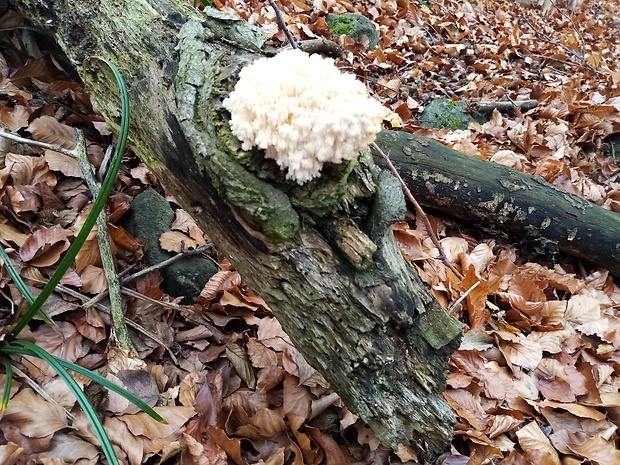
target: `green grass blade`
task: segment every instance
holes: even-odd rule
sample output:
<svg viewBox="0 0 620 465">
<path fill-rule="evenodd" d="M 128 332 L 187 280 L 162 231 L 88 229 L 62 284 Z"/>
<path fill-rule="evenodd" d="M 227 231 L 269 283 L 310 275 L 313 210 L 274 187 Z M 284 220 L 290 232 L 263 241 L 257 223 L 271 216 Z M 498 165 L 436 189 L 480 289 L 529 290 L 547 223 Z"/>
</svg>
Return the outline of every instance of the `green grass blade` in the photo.
<svg viewBox="0 0 620 465">
<path fill-rule="evenodd" d="M 49 354 L 49 356 L 54 357 L 57 363 L 61 365 L 64 369 L 72 371 L 86 377 L 116 393 L 123 397 L 135 405 L 145 413 L 155 420 L 161 423 L 166 423 L 166 421 L 146 403 L 132 393 L 104 377 L 86 368 L 80 366 L 76 364 Z M 31 350 L 31 346 L 38 347 L 34 344 L 23 340 L 14 340 L 8 345 L 0 347 L 0 352 L 11 353 L 16 353 L 38 357 L 38 355 Z"/>
<path fill-rule="evenodd" d="M 12 373 L 13 371 L 10 359 L 5 356 L 1 358 L 5 368 L 5 373 L 6 377 L 4 387 L 4 389 L 0 405 L 0 417 L 4 415 L 7 406 L 10 399 L 10 393 L 12 385 Z"/>
<path fill-rule="evenodd" d="M 99 384 L 120 395 L 135 405 L 141 410 L 155 420 L 161 423 L 166 423 L 166 421 L 146 403 L 132 393 L 104 377 L 92 371 L 71 362 L 59 358 L 58 361 L 63 367 L 86 377 Z"/>
<path fill-rule="evenodd" d="M 4 266 L 21 294 L 30 306 L 36 300 L 13 265 L 3 246 L 0 243 L 0 258 L 2 258 Z M 54 324 L 53 320 L 40 308 L 39 314 L 47 324 Z"/>
<path fill-rule="evenodd" d="M 58 374 L 67 385 L 76 398 L 91 424 L 101 444 L 102 449 L 110 465 L 120 465 L 108 436 L 97 414 L 83 392 L 81 388 L 62 365 L 59 359 L 31 342 L 22 340 L 10 342 L 12 346 L 17 349 L 22 348 L 27 349 L 22 352 L 28 355 L 32 355 L 48 363 Z"/>
<path fill-rule="evenodd" d="M 112 160 L 111 165 L 102 185 L 99 193 L 85 222 L 77 236 L 65 254 L 59 265 L 46 285 L 27 311 L 17 322 L 11 333 L 14 336 L 18 335 L 29 323 L 33 317 L 42 307 L 73 262 L 77 254 L 86 240 L 96 221 L 99 214 L 105 206 L 109 195 L 111 191 L 120 167 L 127 140 L 129 127 L 129 100 L 126 85 L 117 67 L 109 61 L 100 59 L 110 67 L 117 81 L 121 96 L 121 127 L 116 148 Z"/>
</svg>

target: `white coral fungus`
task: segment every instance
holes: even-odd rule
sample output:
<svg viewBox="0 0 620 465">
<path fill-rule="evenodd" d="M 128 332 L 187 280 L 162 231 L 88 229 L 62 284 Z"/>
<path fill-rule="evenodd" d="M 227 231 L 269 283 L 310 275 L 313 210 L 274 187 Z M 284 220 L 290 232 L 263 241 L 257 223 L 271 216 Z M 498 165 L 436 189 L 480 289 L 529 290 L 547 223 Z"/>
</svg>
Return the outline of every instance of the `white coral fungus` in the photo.
<svg viewBox="0 0 620 465">
<path fill-rule="evenodd" d="M 299 50 L 286 50 L 271 58 L 260 58 L 242 70 L 234 90 L 224 102 L 224 106 L 231 114 L 230 124 L 233 133 L 242 143 L 242 148 L 247 151 L 254 146 L 264 149 L 267 157 L 275 160 L 281 169 L 288 169 L 287 178 L 302 184 L 318 176 L 325 162 L 338 163 L 355 158 L 359 150 L 373 142 L 388 111 L 378 102 L 368 96 L 365 86 L 352 75 L 341 73 L 335 66 L 333 60 L 316 55 L 311 56 Z"/>
</svg>

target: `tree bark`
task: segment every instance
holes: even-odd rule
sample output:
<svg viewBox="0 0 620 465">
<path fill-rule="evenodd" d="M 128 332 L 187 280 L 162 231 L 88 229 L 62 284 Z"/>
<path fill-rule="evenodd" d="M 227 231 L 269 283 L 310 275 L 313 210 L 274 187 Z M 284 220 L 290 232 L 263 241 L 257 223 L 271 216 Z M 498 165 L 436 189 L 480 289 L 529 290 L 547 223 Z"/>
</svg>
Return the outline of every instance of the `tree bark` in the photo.
<svg viewBox="0 0 620 465">
<path fill-rule="evenodd" d="M 90 57 L 99 56 L 115 62 L 128 84 L 132 110 L 130 141 L 136 154 L 150 167 L 256 291 L 262 295 L 302 354 L 323 374 L 351 410 L 369 424 L 384 444 L 396 448 L 400 443 L 412 445 L 425 456 L 432 457 L 445 450 L 453 434 L 454 415 L 442 397 L 447 371 L 447 359 L 459 344 L 462 326 L 433 299 L 396 247 L 390 225 L 404 217 L 405 203 L 397 180 L 374 165 L 369 152 L 361 155 L 359 164 L 328 168 L 322 177 L 301 187 L 286 181 L 273 162 L 263 160 L 258 152 L 243 152 L 230 132 L 227 114 L 221 104 L 243 66 L 265 52 L 263 32 L 238 19 L 208 8 L 201 16 L 179 0 L 152 0 L 81 2 L 18 0 L 14 6 L 37 26 L 52 35 L 79 72 L 98 109 L 115 127 L 120 107 L 112 75 Z"/>
<path fill-rule="evenodd" d="M 607 269 L 616 276 L 620 276 L 620 215 L 597 206 L 580 197 L 568 193 L 551 185 L 539 177 L 528 175 L 502 165 L 481 160 L 462 154 L 428 138 L 391 131 L 384 131 L 378 136 L 377 143 L 390 157 L 416 198 L 421 204 L 442 210 L 455 217 L 471 221 L 484 221 L 497 228 L 518 237 L 533 240 L 544 238 L 554 243 L 562 251 L 585 261 Z M 378 155 L 375 160 L 381 167 L 384 163 Z"/>
</svg>

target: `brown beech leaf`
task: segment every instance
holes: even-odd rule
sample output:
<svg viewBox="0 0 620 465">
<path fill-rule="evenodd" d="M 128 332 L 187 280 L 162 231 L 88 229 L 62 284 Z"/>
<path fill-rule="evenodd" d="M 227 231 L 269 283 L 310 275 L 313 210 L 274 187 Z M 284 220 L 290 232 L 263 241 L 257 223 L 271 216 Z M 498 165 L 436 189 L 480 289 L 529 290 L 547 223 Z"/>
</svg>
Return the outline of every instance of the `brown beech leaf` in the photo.
<svg viewBox="0 0 620 465">
<path fill-rule="evenodd" d="M 250 417 L 248 426 L 251 426 L 253 430 L 245 429 L 249 434 L 245 434 L 248 438 L 259 439 L 263 438 L 267 439 L 276 437 L 281 433 L 286 431 L 288 427 L 286 423 L 281 409 L 273 410 L 266 408 L 260 408 L 254 416 Z M 236 435 L 243 435 L 244 430 L 243 425 L 236 431 Z"/>
<path fill-rule="evenodd" d="M 143 295 L 152 299 L 158 300 L 162 298 L 163 294 L 161 287 L 163 280 L 160 273 L 156 270 L 152 271 L 139 277 L 133 281 L 136 291 Z"/>
<path fill-rule="evenodd" d="M 38 327 L 32 334 L 38 345 L 52 354 L 69 361 L 74 362 L 83 355 L 82 337 L 71 322 L 59 321 L 55 326 L 45 325 Z M 49 368 L 48 372 L 52 373 L 54 371 Z"/>
<path fill-rule="evenodd" d="M 29 388 L 25 388 L 12 398 L 7 407 L 3 420 L 11 422 L 18 426 L 23 434 L 32 438 L 41 438 L 49 435 L 55 432 L 69 427 L 64 409 L 60 405 L 48 402 L 36 394 Z"/>
<path fill-rule="evenodd" d="M 107 379 L 119 385 L 133 394 L 152 407 L 156 405 L 160 394 L 156 383 L 152 376 L 146 370 L 140 369 L 133 369 L 129 370 L 122 370 L 115 373 L 107 373 Z M 118 414 L 126 413 L 131 414 L 139 413 L 140 409 L 123 397 L 118 394 L 113 392 L 109 392 L 106 411 Z"/>
<path fill-rule="evenodd" d="M 58 145 L 66 149 L 70 150 L 74 149 L 76 145 L 75 134 L 75 130 L 71 127 L 58 122 L 54 117 L 44 115 L 32 121 L 27 129 L 32 135 L 35 140 L 41 142 Z"/>
<path fill-rule="evenodd" d="M 55 63 L 51 56 L 47 55 L 40 58 L 29 58 L 25 64 L 17 69 L 15 73 L 11 76 L 11 82 L 20 87 L 29 87 L 32 83 L 33 79 L 48 83 L 60 78 L 66 78 L 66 74 Z"/>
<path fill-rule="evenodd" d="M 8 443 L 4 445 L 0 445 L 0 463 L 7 465 L 15 465 L 23 457 L 25 453 L 25 449 L 12 442 L 8 442 Z"/>
<path fill-rule="evenodd" d="M 180 231 L 167 231 L 160 236 L 159 240 L 159 244 L 162 249 L 171 252 L 179 253 L 183 250 L 195 249 L 200 244 L 186 234 Z"/>
<path fill-rule="evenodd" d="M 349 465 L 355 462 L 355 460 L 348 452 L 345 448 L 340 445 L 330 436 L 315 428 L 308 427 L 304 427 L 303 430 L 324 451 L 326 463 L 328 465 Z"/>
<path fill-rule="evenodd" d="M 575 295 L 569 299 L 565 315 L 566 320 L 572 323 L 576 326 L 582 324 L 589 323 L 600 319 L 601 315 L 601 309 L 600 302 L 593 298 L 585 295 Z"/>
<path fill-rule="evenodd" d="M 110 224 L 109 223 L 108 228 L 110 237 L 115 244 L 123 249 L 133 253 L 138 251 L 140 249 L 145 247 L 145 243 L 137 238 L 129 234 L 123 227 Z M 140 258 L 142 255 L 140 253 Z"/>
<path fill-rule="evenodd" d="M 592 407 L 571 403 L 566 403 L 547 400 L 543 400 L 538 403 L 538 406 L 542 409 L 542 413 L 547 417 L 546 409 L 552 412 L 554 411 L 550 409 L 560 409 L 571 413 L 573 417 L 577 417 L 595 420 L 598 422 L 602 422 L 606 418 L 605 414 Z M 579 430 L 584 428 L 580 425 Z"/>
<path fill-rule="evenodd" d="M 144 450 L 141 438 L 133 435 L 128 429 L 127 425 L 117 417 L 107 417 L 104 422 L 104 426 L 110 440 L 116 446 L 115 451 L 118 457 L 124 462 L 130 465 L 140 465 L 144 463 Z M 92 427 L 80 412 L 80 415 L 76 415 L 74 420 L 73 427 L 77 434 L 83 437 L 92 431 Z"/>
<path fill-rule="evenodd" d="M 239 275 L 236 271 L 224 270 L 220 270 L 210 278 L 202 290 L 199 298 L 206 303 L 216 298 L 220 291 L 230 291 L 233 286 L 235 287 L 239 285 L 241 281 Z"/>
<path fill-rule="evenodd" d="M 17 186 L 6 186 L 6 191 L 12 210 L 17 214 L 25 212 L 38 212 L 41 210 L 42 204 L 41 198 L 36 193 L 33 186 L 27 186 L 19 185 Z"/>
<path fill-rule="evenodd" d="M 93 109 L 90 101 L 90 97 L 89 95 L 80 84 L 72 80 L 59 80 L 52 81 L 46 88 L 45 92 L 58 99 L 64 99 L 69 98 L 78 104 L 80 112 L 87 114 L 93 114 Z"/>
<path fill-rule="evenodd" d="M 285 461 L 285 449 L 283 446 L 272 451 L 266 459 L 259 462 L 262 465 L 284 465 Z"/>
<path fill-rule="evenodd" d="M 256 378 L 247 353 L 242 347 L 236 344 L 226 344 L 225 354 L 230 361 L 241 379 L 245 382 L 249 389 L 255 390 L 256 384 Z"/>
<path fill-rule="evenodd" d="M 534 463 L 547 465 L 560 465 L 560 460 L 557 452 L 536 422 L 533 421 L 528 424 L 517 431 L 516 435 L 523 450 L 526 457 Z"/>
<path fill-rule="evenodd" d="M 452 362 L 466 374 L 479 379 L 479 384 L 484 387 L 485 395 L 491 399 L 504 399 L 520 397 L 527 399 L 533 399 L 538 398 L 538 391 L 532 378 L 525 374 L 521 374 L 518 378 L 511 375 L 507 369 L 501 366 L 496 361 L 486 361 L 479 355 L 478 351 L 470 350 L 457 350 L 453 355 Z"/>
<path fill-rule="evenodd" d="M 252 338 L 247 341 L 247 353 L 254 367 L 261 368 L 276 366 L 278 361 L 275 351 L 266 347 L 255 339 Z"/>
<path fill-rule="evenodd" d="M 286 376 L 286 371 L 282 367 L 276 366 L 268 367 L 261 370 L 258 375 L 257 384 L 257 389 L 266 391 L 270 391 L 280 384 Z"/>
<path fill-rule="evenodd" d="M 76 256 L 76 271 L 80 274 L 88 265 L 101 265 L 101 257 L 98 243 L 96 225 L 89 235 Z M 116 250 L 114 242 L 110 242 L 113 254 L 115 254 Z M 78 226 L 77 223 L 74 228 Z"/>
<path fill-rule="evenodd" d="M 50 266 L 56 263 L 59 259 L 62 253 L 67 250 L 70 244 L 67 238 L 71 233 L 60 226 L 56 225 L 49 228 L 41 228 L 36 231 L 27 238 L 20 249 L 20 257 L 24 262 L 34 266 Z"/>
<path fill-rule="evenodd" d="M 476 398 L 469 392 L 463 389 L 456 389 L 454 390 L 448 390 L 444 392 L 444 396 L 450 405 L 460 418 L 465 419 L 474 428 L 480 431 L 484 431 L 489 427 L 488 416 L 482 407 L 480 397 Z"/>
<path fill-rule="evenodd" d="M 76 159 L 52 150 L 46 150 L 44 153 L 45 159 L 50 169 L 51 170 L 60 172 L 66 176 L 78 178 L 83 178 L 83 175 L 79 165 Z"/>
<path fill-rule="evenodd" d="M 247 465 L 247 461 L 241 452 L 241 441 L 236 438 L 231 438 L 221 429 L 213 426 L 209 426 L 205 429 L 207 433 L 214 442 L 225 451 L 229 459 L 233 461 L 237 465 Z"/>
<path fill-rule="evenodd" d="M 108 289 L 107 280 L 103 268 L 92 265 L 88 265 L 81 273 L 82 287 L 83 292 L 91 294 L 98 294 Z"/>
<path fill-rule="evenodd" d="M 47 183 L 40 182 L 32 187 L 34 187 L 34 191 L 40 198 L 43 204 L 43 209 L 52 212 L 51 218 L 50 218 L 52 222 L 56 220 L 60 211 L 66 209 L 63 203 L 53 191 L 51 187 Z M 39 212 L 40 215 L 45 212 Z"/>
<path fill-rule="evenodd" d="M 201 438 L 200 442 L 189 435 L 184 433 L 181 442 L 186 448 L 186 453 L 183 454 L 184 458 L 183 465 L 230 465 L 226 451 L 219 446 L 216 442 L 209 437 L 205 440 Z"/>
<path fill-rule="evenodd" d="M 108 217 L 109 223 L 115 224 L 128 210 L 130 206 L 131 201 L 131 197 L 124 193 L 120 192 L 110 195 L 107 203 L 110 210 Z"/>
<path fill-rule="evenodd" d="M 14 185 L 31 186 L 41 182 L 45 183 L 52 187 L 56 186 L 57 180 L 56 176 L 51 172 L 47 164 L 43 158 L 39 157 L 28 156 L 8 153 L 5 159 L 5 166 L 2 172 L 8 174 L 12 179 Z"/>
<path fill-rule="evenodd" d="M 543 357 L 543 351 L 541 345 L 531 340 L 520 334 L 514 334 L 507 331 L 498 331 L 494 333 L 499 337 L 499 348 L 503 355 L 511 364 L 520 366 L 528 370 L 531 370 L 537 367 Z"/>
<path fill-rule="evenodd" d="M 402 462 L 407 462 L 411 461 L 416 462 L 418 461 L 418 457 L 414 450 L 410 446 L 406 446 L 402 444 L 398 444 L 398 447 L 396 453 Z"/>
<path fill-rule="evenodd" d="M 551 436 L 551 440 L 555 442 L 559 442 L 561 437 L 564 445 L 568 450 L 567 452 L 571 452 L 592 462 L 598 464 L 603 465 L 620 463 L 620 452 L 613 443 L 599 436 L 588 437 L 584 432 L 567 433 L 565 430 L 555 433 Z"/>
<path fill-rule="evenodd" d="M 578 371 L 574 366 L 566 364 L 554 359 L 543 359 L 533 373 L 534 376 L 537 381 L 541 394 L 547 399 L 562 402 L 575 402 L 577 396 L 586 394 L 586 380 L 583 374 Z"/>
<path fill-rule="evenodd" d="M 31 112 L 28 108 L 22 105 L 17 105 L 14 107 L 4 107 L 0 108 L 0 125 L 5 128 L 10 132 L 14 132 L 28 125 L 28 121 Z"/>
<path fill-rule="evenodd" d="M 204 245 L 206 242 L 202 231 L 188 213 L 181 209 L 177 209 L 175 212 L 175 218 L 171 226 L 171 229 L 180 231 L 186 234 L 199 245 Z"/>
<path fill-rule="evenodd" d="M 37 459 L 44 463 L 61 463 L 87 465 L 96 465 L 99 463 L 100 453 L 96 446 L 72 434 L 55 434 L 52 441 L 50 450 L 37 455 Z M 52 459 L 55 462 L 47 462 Z"/>
<path fill-rule="evenodd" d="M 309 390 L 306 386 L 298 385 L 298 379 L 289 375 L 284 379 L 283 400 L 283 412 L 288 416 L 291 423 L 291 428 L 294 430 L 298 430 L 302 423 L 310 417 L 311 409 L 311 398 Z M 295 421 L 291 420 L 292 416 L 296 417 Z"/>
<path fill-rule="evenodd" d="M 195 411 L 192 407 L 174 406 L 169 406 L 165 407 L 154 407 L 154 410 L 166 420 L 165 424 L 153 421 L 146 413 L 142 412 L 134 414 L 121 415 L 118 419 L 125 423 L 133 435 L 146 437 L 153 440 L 168 438 L 176 434 L 182 426 L 186 423 L 188 419 L 195 415 Z"/>
<path fill-rule="evenodd" d="M 274 318 L 264 318 L 260 320 L 257 336 L 257 340 L 264 344 L 266 346 L 278 351 L 288 350 L 292 345 L 289 338 L 283 330 L 279 322 Z"/>
<path fill-rule="evenodd" d="M 0 223 L 0 241 L 6 245 L 10 246 L 15 245 L 21 248 L 23 244 L 29 236 L 25 234 L 20 231 L 11 223 Z"/>
<path fill-rule="evenodd" d="M 107 337 L 106 326 L 98 311 L 94 308 L 90 308 L 85 311 L 84 310 L 77 312 L 73 316 L 72 321 L 75 325 L 77 330 L 81 335 L 95 343 L 99 343 Z"/>
</svg>

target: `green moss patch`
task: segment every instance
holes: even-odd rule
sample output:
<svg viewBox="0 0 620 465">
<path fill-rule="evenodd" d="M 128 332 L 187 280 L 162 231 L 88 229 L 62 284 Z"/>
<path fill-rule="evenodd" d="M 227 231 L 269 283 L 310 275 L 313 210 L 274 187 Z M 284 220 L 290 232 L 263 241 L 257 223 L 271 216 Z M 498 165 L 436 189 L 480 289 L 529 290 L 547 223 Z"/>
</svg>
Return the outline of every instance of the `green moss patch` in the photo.
<svg viewBox="0 0 620 465">
<path fill-rule="evenodd" d="M 368 39 L 370 49 L 376 49 L 379 41 L 379 35 L 372 22 L 365 16 L 355 13 L 346 13 L 344 14 L 330 14 L 326 16 L 326 21 L 331 33 L 335 37 L 345 35 L 354 39 L 356 43 L 362 43 L 365 35 Z"/>
</svg>

